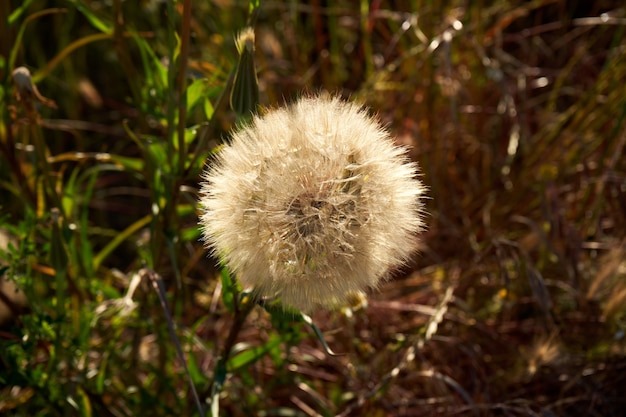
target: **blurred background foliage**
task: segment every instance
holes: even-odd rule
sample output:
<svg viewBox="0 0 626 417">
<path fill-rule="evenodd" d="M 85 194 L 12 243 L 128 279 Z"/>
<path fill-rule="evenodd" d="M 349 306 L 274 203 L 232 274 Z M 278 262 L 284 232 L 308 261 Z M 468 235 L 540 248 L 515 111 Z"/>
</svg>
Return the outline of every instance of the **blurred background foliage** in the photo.
<svg viewBox="0 0 626 417">
<path fill-rule="evenodd" d="M 530 1 L 310 1 L 143 1 L 12 0 L 0 2 L 0 414 L 16 416 L 71 416 L 198 415 L 190 387 L 153 285 L 162 282 L 191 377 L 202 402 L 219 399 L 220 415 L 375 416 L 454 415 L 483 416 L 624 416 L 626 375 L 626 126 L 626 7 L 619 1 L 534 0 Z M 276 106 L 305 93 L 327 90 L 370 106 L 418 161 L 429 189 L 427 231 L 421 238 L 421 253 L 363 304 L 313 316 L 331 350 L 345 355 L 330 356 L 311 329 L 296 317 L 249 305 L 225 271 L 220 272 L 199 241 L 195 194 L 204 161 L 238 122 L 227 100 L 238 59 L 233 36 L 247 25 L 254 25 L 261 105 Z M 19 84 L 12 72 L 26 66 L 37 89 Z"/>
</svg>

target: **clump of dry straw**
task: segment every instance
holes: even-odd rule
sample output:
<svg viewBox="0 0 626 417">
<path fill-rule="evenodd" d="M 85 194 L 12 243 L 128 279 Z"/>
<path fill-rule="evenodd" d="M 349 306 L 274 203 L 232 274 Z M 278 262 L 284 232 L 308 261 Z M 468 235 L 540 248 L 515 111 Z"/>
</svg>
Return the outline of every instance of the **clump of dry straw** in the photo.
<svg viewBox="0 0 626 417">
<path fill-rule="evenodd" d="M 289 107 L 270 110 L 233 134 L 232 139 L 219 153 L 204 175 L 201 191 L 201 221 L 205 242 L 227 264 L 244 286 L 251 286 L 259 296 L 280 298 L 283 305 L 307 312 L 345 302 L 351 295 L 377 285 L 388 275 L 390 268 L 405 263 L 415 250 L 416 235 L 423 227 L 420 197 L 424 191 L 416 164 L 409 161 L 403 148 L 395 145 L 388 132 L 360 106 L 324 95 L 301 99 Z"/>
</svg>

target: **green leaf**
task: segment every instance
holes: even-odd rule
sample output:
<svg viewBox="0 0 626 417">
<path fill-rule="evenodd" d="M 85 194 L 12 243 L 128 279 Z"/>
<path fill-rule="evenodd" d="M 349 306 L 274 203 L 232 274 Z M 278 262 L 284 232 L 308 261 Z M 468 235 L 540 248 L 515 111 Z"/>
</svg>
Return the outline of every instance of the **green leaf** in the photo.
<svg viewBox="0 0 626 417">
<path fill-rule="evenodd" d="M 143 160 L 139 158 L 127 157 L 119 155 L 111 154 L 110 157 L 111 161 L 121 166 L 126 170 L 131 171 L 142 173 L 144 168 L 145 164 Z"/>
<path fill-rule="evenodd" d="M 284 329 L 291 328 L 293 327 L 294 323 L 300 323 L 304 322 L 302 315 L 299 311 L 287 308 L 279 303 L 262 303 L 263 307 L 270 315 L 272 324 L 278 331 L 282 333 Z"/>
<path fill-rule="evenodd" d="M 233 280 L 227 268 L 223 267 L 220 274 L 222 286 L 222 299 L 225 305 L 229 312 L 234 312 L 234 302 L 236 295 L 237 291 L 236 284 Z"/>
<path fill-rule="evenodd" d="M 62 209 L 63 207 L 62 213 L 66 216 L 72 217 L 75 210 L 76 206 L 79 202 L 78 196 L 82 194 L 77 190 L 78 185 L 77 181 L 80 170 L 79 168 L 75 168 L 70 176 L 63 186 L 63 194 L 61 198 Z"/>
<path fill-rule="evenodd" d="M 197 226 L 193 226 L 191 227 L 185 228 L 181 231 L 180 235 L 180 239 L 185 242 L 195 242 L 199 240 L 201 235 L 200 230 Z"/>
<path fill-rule="evenodd" d="M 80 417 L 89 417 L 93 416 L 91 402 L 89 397 L 82 387 L 79 384 L 76 388 L 76 392 L 77 396 L 75 399 L 79 412 Z"/>
<path fill-rule="evenodd" d="M 252 14 L 260 5 L 261 1 L 259 0 L 249 0 L 248 6 L 248 10 L 249 14 Z"/>
<path fill-rule="evenodd" d="M 200 127 L 196 126 L 192 126 L 185 129 L 185 144 L 188 145 L 192 143 L 195 139 L 197 136 L 198 128 Z"/>
<path fill-rule="evenodd" d="M 207 120 L 211 120 L 213 116 L 214 112 L 214 108 L 212 102 L 207 98 L 205 98 L 203 108 L 204 114 Z"/>
<path fill-rule="evenodd" d="M 187 364 L 190 376 L 194 384 L 200 386 L 205 384 L 208 382 L 208 378 L 204 374 L 198 365 L 193 354 L 187 354 Z"/>
<path fill-rule="evenodd" d="M 80 217 L 79 235 L 80 241 L 80 254 L 79 259 L 88 278 L 93 277 L 95 272 L 94 269 L 93 248 L 91 244 L 91 240 L 88 235 L 89 215 L 88 205 L 92 196 L 99 171 L 95 168 L 92 172 L 87 172 L 88 178 L 86 188 L 82 191 L 83 199 L 82 209 Z"/>
<path fill-rule="evenodd" d="M 208 89 L 209 87 L 207 78 L 200 78 L 195 80 L 191 83 L 187 89 L 187 111 L 189 112 L 192 110 L 198 105 L 206 98 Z"/>
<path fill-rule="evenodd" d="M 17 7 L 16 8 L 9 16 L 7 22 L 8 20 L 9 25 L 11 26 L 17 21 L 28 8 L 33 1 L 34 0 L 24 0 L 21 5 Z"/>
<path fill-rule="evenodd" d="M 51 216 L 52 228 L 50 244 L 50 251 L 49 256 L 51 266 L 54 268 L 56 304 L 56 311 L 58 316 L 61 317 L 66 313 L 66 302 L 68 295 L 66 290 L 68 286 L 68 280 L 67 273 L 69 265 L 68 251 L 66 245 L 67 241 L 65 237 L 67 226 L 64 219 L 55 207 Z"/>
<path fill-rule="evenodd" d="M 104 351 L 101 359 L 100 364 L 95 382 L 95 388 L 96 394 L 101 394 L 104 392 L 105 384 L 106 371 L 110 353 L 106 351 Z"/>
<path fill-rule="evenodd" d="M 55 270 L 57 274 L 60 274 L 67 269 L 68 263 L 68 257 L 66 247 L 66 242 L 64 238 L 63 227 L 63 221 L 58 214 L 53 215 L 52 223 L 52 227 L 50 255 L 50 263 Z"/>
<path fill-rule="evenodd" d="M 252 348 L 236 355 L 228 361 L 227 368 L 230 372 L 235 372 L 240 369 L 249 366 L 260 359 L 273 349 L 278 346 L 283 342 L 283 338 L 279 337 L 271 339 L 266 343 L 264 345 Z"/>
<path fill-rule="evenodd" d="M 162 106 L 166 101 L 167 97 L 168 81 L 168 73 L 167 69 L 146 40 L 137 35 L 133 35 L 133 39 L 138 47 L 144 70 L 144 83 L 142 87 L 143 102 L 139 103 L 145 111 L 156 117 L 164 117 Z"/>
<path fill-rule="evenodd" d="M 75 5 L 76 9 L 83 14 L 93 27 L 104 33 L 112 33 L 113 29 L 111 24 L 105 22 L 94 14 L 91 10 L 80 1 L 79 0 L 75 0 L 70 2 Z"/>
<path fill-rule="evenodd" d="M 311 318 L 311 317 L 301 312 L 302 319 L 312 328 L 318 339 L 324 348 L 326 352 L 329 356 L 341 356 L 344 355 L 333 352 L 327 344 L 321 331 L 314 323 Z"/>
<path fill-rule="evenodd" d="M 102 263 L 111 253 L 116 248 L 125 240 L 131 236 L 139 230 L 148 224 L 152 219 L 152 215 L 150 214 L 138 220 L 121 232 L 94 257 L 93 264 L 93 270 L 97 271 L 99 267 Z"/>
<path fill-rule="evenodd" d="M 166 145 L 161 138 L 153 137 L 148 143 L 147 149 L 150 158 L 155 167 L 158 167 L 165 171 L 169 172 L 171 168 L 169 168 L 167 163 L 168 159 L 168 150 Z"/>
</svg>

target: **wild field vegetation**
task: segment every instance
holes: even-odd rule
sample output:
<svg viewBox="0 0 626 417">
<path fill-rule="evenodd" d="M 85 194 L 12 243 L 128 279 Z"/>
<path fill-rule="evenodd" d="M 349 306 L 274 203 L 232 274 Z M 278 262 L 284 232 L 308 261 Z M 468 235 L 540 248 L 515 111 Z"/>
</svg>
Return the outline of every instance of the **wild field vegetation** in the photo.
<svg viewBox="0 0 626 417">
<path fill-rule="evenodd" d="M 626 7 L 619 1 L 518 0 L 514 1 L 362 1 L 228 0 L 193 1 L 10 0 L 0 2 L 0 244 L 0 414 L 10 416 L 199 416 L 194 390 L 206 415 L 247 416 L 623 416 L 626 405 L 626 47 Z M 260 105 L 279 106 L 303 95 L 325 90 L 369 106 L 419 163 L 428 190 L 426 232 L 421 236 L 420 253 L 364 302 L 336 312 L 315 312 L 311 326 L 306 317 L 256 305 L 199 242 L 197 194 L 203 164 L 240 121 L 228 104 L 239 57 L 233 38 L 246 26 L 254 26 Z M 165 294 L 167 310 L 163 310 L 158 293 Z"/>
</svg>

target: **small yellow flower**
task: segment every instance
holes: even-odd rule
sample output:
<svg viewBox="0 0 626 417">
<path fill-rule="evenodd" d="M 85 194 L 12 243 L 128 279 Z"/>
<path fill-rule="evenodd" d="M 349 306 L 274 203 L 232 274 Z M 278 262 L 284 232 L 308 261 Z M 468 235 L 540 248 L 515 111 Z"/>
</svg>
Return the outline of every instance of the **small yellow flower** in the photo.
<svg viewBox="0 0 626 417">
<path fill-rule="evenodd" d="M 404 148 L 396 146 L 387 131 L 360 106 L 322 95 L 303 99 L 288 107 L 272 110 L 236 132 L 205 173 L 201 191 L 201 223 L 205 241 L 215 254 L 220 255 L 244 286 L 251 286 L 259 296 L 279 296 L 284 305 L 306 312 L 346 302 L 350 295 L 377 285 L 388 275 L 390 268 L 405 263 L 415 250 L 416 235 L 423 227 L 420 197 L 425 189 L 417 178 L 419 168 L 406 157 Z"/>
</svg>

